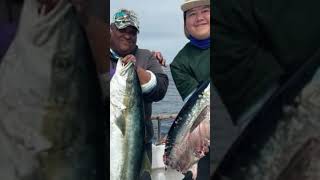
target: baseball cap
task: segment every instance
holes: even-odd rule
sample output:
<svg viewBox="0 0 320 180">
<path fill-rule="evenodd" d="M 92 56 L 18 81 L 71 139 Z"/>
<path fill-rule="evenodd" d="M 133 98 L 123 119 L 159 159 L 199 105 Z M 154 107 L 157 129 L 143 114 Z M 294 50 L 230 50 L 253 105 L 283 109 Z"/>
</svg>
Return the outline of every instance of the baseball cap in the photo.
<svg viewBox="0 0 320 180">
<path fill-rule="evenodd" d="M 139 23 L 138 18 L 135 12 L 131 10 L 124 9 L 120 9 L 115 13 L 113 18 L 113 22 L 118 29 L 123 29 L 129 26 L 131 26 L 135 27 L 138 31 L 139 33 Z"/>
</svg>

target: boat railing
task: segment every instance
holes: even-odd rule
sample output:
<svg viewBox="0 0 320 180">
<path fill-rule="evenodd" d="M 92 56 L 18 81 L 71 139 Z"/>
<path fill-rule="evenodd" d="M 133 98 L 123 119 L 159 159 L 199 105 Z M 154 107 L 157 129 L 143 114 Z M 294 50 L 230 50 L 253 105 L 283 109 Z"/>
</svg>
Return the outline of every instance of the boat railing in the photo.
<svg viewBox="0 0 320 180">
<path fill-rule="evenodd" d="M 177 114 L 178 113 L 173 113 L 169 114 L 161 114 L 153 115 L 151 116 L 151 120 L 156 120 L 157 122 L 157 136 L 156 136 L 157 138 L 155 142 L 157 142 L 154 144 L 158 145 L 163 143 L 162 139 L 161 138 L 161 121 L 168 120 L 172 119 L 173 120 L 176 118 Z"/>
</svg>

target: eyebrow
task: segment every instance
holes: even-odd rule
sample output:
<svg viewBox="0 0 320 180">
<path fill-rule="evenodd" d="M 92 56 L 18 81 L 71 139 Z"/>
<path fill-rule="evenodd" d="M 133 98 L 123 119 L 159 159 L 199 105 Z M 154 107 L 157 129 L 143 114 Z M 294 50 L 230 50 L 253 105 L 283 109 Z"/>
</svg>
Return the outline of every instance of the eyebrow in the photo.
<svg viewBox="0 0 320 180">
<path fill-rule="evenodd" d="M 202 10 L 208 8 L 210 9 L 210 6 L 208 5 L 203 6 L 201 9 L 198 10 Z M 197 10 L 191 9 L 186 12 L 187 14 L 193 12 Z"/>
</svg>

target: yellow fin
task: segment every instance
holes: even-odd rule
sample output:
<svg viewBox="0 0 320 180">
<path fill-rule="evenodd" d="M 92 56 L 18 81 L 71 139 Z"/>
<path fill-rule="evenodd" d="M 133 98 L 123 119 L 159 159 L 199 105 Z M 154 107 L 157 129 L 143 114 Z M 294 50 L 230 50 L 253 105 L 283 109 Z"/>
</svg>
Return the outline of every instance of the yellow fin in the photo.
<svg viewBox="0 0 320 180">
<path fill-rule="evenodd" d="M 151 178 L 151 163 L 146 151 L 144 153 L 143 162 L 142 160 L 142 165 L 140 173 L 140 178 L 141 180 L 147 179 L 149 179 L 145 177 L 147 173 L 148 174 L 150 175 L 150 180 Z"/>
</svg>

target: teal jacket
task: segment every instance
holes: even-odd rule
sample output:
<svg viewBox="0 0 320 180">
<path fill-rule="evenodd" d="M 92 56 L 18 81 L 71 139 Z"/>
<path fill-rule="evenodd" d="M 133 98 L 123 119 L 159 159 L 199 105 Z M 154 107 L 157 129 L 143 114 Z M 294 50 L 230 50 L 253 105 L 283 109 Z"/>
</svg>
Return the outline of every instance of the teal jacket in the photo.
<svg viewBox="0 0 320 180">
<path fill-rule="evenodd" d="M 210 48 L 203 50 L 196 47 L 189 43 L 187 43 L 183 48 L 176 56 L 173 61 L 170 65 L 172 76 L 179 93 L 183 100 L 197 87 L 199 83 L 203 81 L 210 80 Z"/>
</svg>

